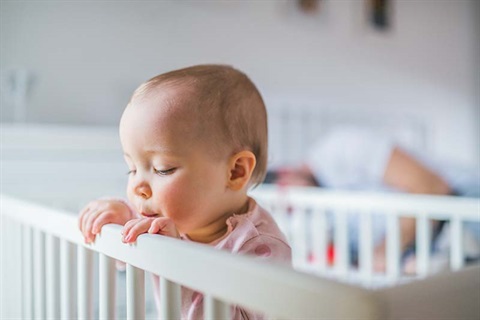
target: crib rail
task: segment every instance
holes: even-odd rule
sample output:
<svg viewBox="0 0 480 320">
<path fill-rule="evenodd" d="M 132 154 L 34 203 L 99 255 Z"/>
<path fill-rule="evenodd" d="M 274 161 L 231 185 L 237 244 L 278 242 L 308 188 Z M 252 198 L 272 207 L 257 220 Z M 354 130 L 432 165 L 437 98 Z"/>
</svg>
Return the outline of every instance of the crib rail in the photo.
<svg viewBox="0 0 480 320">
<path fill-rule="evenodd" d="M 120 226 L 108 225 L 102 229 L 102 233 L 93 245 L 85 245 L 78 229 L 76 215 L 59 210 L 1 195 L 2 243 L 9 242 L 2 256 L 2 317 L 65 319 L 110 319 L 115 317 L 114 302 L 114 259 L 127 262 L 127 319 L 141 319 L 145 317 L 144 284 L 144 272 L 150 272 L 161 276 L 162 319 L 175 319 L 179 317 L 180 297 L 180 286 L 186 286 L 205 294 L 205 319 L 223 318 L 229 311 L 228 305 L 237 304 L 276 318 L 359 318 L 372 319 L 381 318 L 377 305 L 369 291 L 301 273 L 286 267 L 261 263 L 248 258 L 218 251 L 204 245 L 188 243 L 169 238 L 141 235 L 134 246 L 121 243 Z M 93 290 L 97 288 L 93 280 L 93 267 L 92 258 L 94 254 L 99 254 L 99 315 L 93 315 Z M 15 308 L 21 302 L 21 309 Z"/>
<path fill-rule="evenodd" d="M 463 236 L 464 222 L 480 222 L 480 199 L 443 196 L 435 196 L 403 194 L 386 194 L 362 192 L 335 191 L 309 187 L 281 187 L 264 185 L 250 193 L 272 213 L 289 239 L 295 256 L 294 260 L 296 268 L 339 279 L 362 284 L 368 287 L 374 287 L 380 285 L 393 285 L 412 276 L 405 277 L 401 270 L 401 260 L 399 218 L 404 217 L 416 218 L 416 278 L 428 276 L 430 270 L 432 221 L 437 220 L 447 221 L 450 225 L 450 248 L 449 257 L 451 270 L 460 270 L 464 265 L 464 249 Z M 379 212 L 385 218 L 387 266 L 386 273 L 382 274 L 374 272 L 373 264 L 373 241 L 372 236 L 373 220 Z M 352 268 L 349 262 L 350 258 L 349 241 L 351 236 L 348 231 L 347 215 L 352 212 L 357 213 L 360 232 L 359 238 L 358 267 Z M 333 266 L 327 266 L 328 241 L 335 243 L 335 260 Z M 332 213 L 334 218 L 330 226 L 326 217 L 328 213 Z M 312 257 L 322 257 L 312 262 Z M 333 231 L 332 239 L 327 238 Z"/>
</svg>

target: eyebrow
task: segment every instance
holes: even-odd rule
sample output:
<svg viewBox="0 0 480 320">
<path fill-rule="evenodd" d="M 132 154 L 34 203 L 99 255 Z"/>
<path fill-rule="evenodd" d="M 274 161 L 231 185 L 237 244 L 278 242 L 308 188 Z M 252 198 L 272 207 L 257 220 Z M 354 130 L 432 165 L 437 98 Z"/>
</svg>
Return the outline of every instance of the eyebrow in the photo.
<svg viewBox="0 0 480 320">
<path fill-rule="evenodd" d="M 163 153 L 171 155 L 177 154 L 171 150 L 173 149 L 163 148 L 158 148 L 156 149 L 152 149 L 144 150 L 143 152 L 148 154 Z M 129 158 L 131 158 L 131 157 L 128 153 L 124 152 L 123 151 L 123 155 Z"/>
</svg>

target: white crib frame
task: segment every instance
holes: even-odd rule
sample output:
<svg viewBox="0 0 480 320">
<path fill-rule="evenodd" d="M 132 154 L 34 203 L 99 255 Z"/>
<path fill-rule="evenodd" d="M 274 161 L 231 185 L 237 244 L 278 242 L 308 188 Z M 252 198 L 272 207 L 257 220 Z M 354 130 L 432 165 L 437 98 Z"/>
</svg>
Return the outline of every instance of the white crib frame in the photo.
<svg viewBox="0 0 480 320">
<path fill-rule="evenodd" d="M 99 295 L 100 319 L 114 319 L 114 297 L 115 280 L 112 276 L 115 272 L 114 259 L 125 261 L 127 265 L 127 319 L 141 319 L 145 318 L 143 276 L 145 271 L 160 275 L 163 303 L 161 319 L 178 319 L 180 314 L 180 284 L 205 293 L 205 319 L 225 318 L 229 311 L 229 304 L 239 304 L 275 318 L 298 318 L 313 319 L 320 315 L 330 318 L 343 318 L 357 316 L 368 319 L 375 319 L 377 311 L 373 293 L 363 289 L 348 286 L 329 280 L 301 273 L 286 267 L 262 263 L 249 258 L 218 251 L 203 245 L 187 243 L 173 239 L 148 235 L 141 235 L 135 245 L 126 245 L 121 242 L 120 225 L 106 225 L 93 245 L 85 245 L 77 225 L 77 217 L 70 213 L 2 195 L 2 222 L 9 226 L 3 237 L 13 240 L 8 252 L 2 255 L 15 264 L 7 264 L 6 269 L 14 278 L 16 269 L 22 268 L 20 276 L 13 285 L 22 287 L 18 302 L 23 303 L 20 317 L 42 319 L 93 319 L 92 282 L 92 252 L 99 252 Z M 75 279 L 75 265 L 78 269 L 78 283 Z M 77 283 L 76 300 L 74 288 Z M 57 307 L 61 300 L 61 308 Z"/>
<path fill-rule="evenodd" d="M 337 279 L 358 282 L 368 287 L 378 285 L 379 281 L 383 285 L 394 285 L 405 278 L 401 271 L 401 262 L 399 218 L 404 217 L 416 218 L 417 268 L 417 278 L 423 278 L 429 274 L 431 227 L 429 220 L 445 220 L 451 224 L 450 257 L 450 270 L 460 270 L 464 265 L 463 222 L 468 221 L 480 222 L 480 199 L 445 196 L 421 195 L 328 190 L 314 187 L 285 187 L 270 185 L 265 185 L 256 190 L 251 191 L 251 195 L 271 212 L 289 239 L 294 253 L 294 268 L 314 272 L 323 276 L 331 275 Z M 375 274 L 372 267 L 373 253 L 372 224 L 373 211 L 386 215 L 387 271 L 385 275 Z M 308 261 L 308 243 L 304 232 L 309 227 L 313 236 L 312 251 L 318 257 L 326 257 L 328 229 L 325 214 L 327 210 L 334 210 L 335 218 L 334 224 L 336 257 L 334 267 L 329 269 L 323 259 L 314 264 Z M 359 240 L 359 270 L 352 270 L 349 267 L 348 229 L 346 212 L 353 209 L 361 214 Z M 306 213 L 309 208 L 313 213 L 308 222 Z"/>
<path fill-rule="evenodd" d="M 93 267 L 91 255 L 99 253 L 99 319 L 110 319 L 115 317 L 114 293 L 115 289 L 115 259 L 127 262 L 127 319 L 141 319 L 145 318 L 144 271 L 161 275 L 163 304 L 161 319 L 178 319 L 180 314 L 180 284 L 201 292 L 205 295 L 205 319 L 228 318 L 229 304 L 237 304 L 267 314 L 273 318 L 290 319 L 303 318 L 307 319 L 330 318 L 395 319 L 405 317 L 435 317 L 448 315 L 452 317 L 479 317 L 480 309 L 475 299 L 480 293 L 480 267 L 466 268 L 456 272 L 389 288 L 371 290 L 300 272 L 281 266 L 262 263 L 248 257 L 236 256 L 201 245 L 148 235 L 141 235 L 134 246 L 121 243 L 120 226 L 107 225 L 93 245 L 85 245 L 77 226 L 77 216 L 67 212 L 1 194 L 3 239 L 13 239 L 6 252 L 2 252 L 3 272 L 10 277 L 2 285 L 3 294 L 7 288 L 17 288 L 16 295 L 9 290 L 11 306 L 7 304 L 2 296 L 3 307 L 2 316 L 6 314 L 24 318 L 49 319 L 93 319 L 92 282 Z M 470 213 L 472 209 L 478 214 L 479 202 L 471 199 L 459 199 L 431 197 L 391 196 L 334 193 L 308 189 L 279 190 L 264 188 L 253 192 L 261 203 L 285 204 L 287 200 L 304 208 L 313 205 L 323 208 L 333 206 L 389 209 L 395 219 L 402 210 L 420 210 L 420 217 L 451 218 L 453 216 L 432 214 L 436 209 L 454 213 L 458 233 L 462 230 L 461 220 L 477 218 Z M 452 248 L 452 268 L 459 269 L 464 263 L 457 258 L 463 249 L 459 240 Z M 302 256 L 302 241 L 300 237 L 292 242 L 296 257 Z M 335 267 L 336 273 L 346 275 L 345 258 Z M 426 239 L 428 224 L 423 223 L 419 229 L 424 235 L 420 239 Z M 346 232 L 340 232 L 339 240 L 346 242 Z M 297 210 L 294 216 L 302 217 L 302 210 Z M 395 280 L 399 280 L 397 268 Z M 390 227 L 398 226 L 396 221 Z M 315 247 L 322 252 L 320 246 Z"/>
</svg>

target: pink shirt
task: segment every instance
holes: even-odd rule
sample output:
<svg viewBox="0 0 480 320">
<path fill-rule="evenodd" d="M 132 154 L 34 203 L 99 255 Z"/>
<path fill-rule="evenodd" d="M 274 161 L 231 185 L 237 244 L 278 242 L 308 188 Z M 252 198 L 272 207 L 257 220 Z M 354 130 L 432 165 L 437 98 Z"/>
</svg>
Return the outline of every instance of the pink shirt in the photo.
<svg viewBox="0 0 480 320">
<path fill-rule="evenodd" d="M 225 235 L 209 244 L 218 249 L 230 251 L 235 254 L 243 254 L 253 256 L 260 260 L 291 265 L 291 249 L 282 233 L 274 220 L 268 212 L 257 204 L 254 199 L 249 198 L 249 204 L 248 211 L 244 214 L 234 215 L 226 221 L 228 229 Z M 203 295 L 186 287 L 182 287 L 182 319 L 203 319 Z M 233 306 L 231 311 L 232 319 L 263 319 L 264 316 L 236 306 Z M 155 297 L 158 311 L 160 308 L 159 285 L 159 276 L 154 276 Z M 192 241 L 186 236 L 182 236 L 183 241 Z"/>
</svg>

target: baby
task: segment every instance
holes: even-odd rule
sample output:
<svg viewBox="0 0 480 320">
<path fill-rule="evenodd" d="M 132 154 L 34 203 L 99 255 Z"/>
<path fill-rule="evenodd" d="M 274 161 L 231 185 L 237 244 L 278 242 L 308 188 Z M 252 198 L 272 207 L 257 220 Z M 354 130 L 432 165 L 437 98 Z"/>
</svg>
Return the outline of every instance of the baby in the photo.
<svg viewBox="0 0 480 320">
<path fill-rule="evenodd" d="M 183 240 L 204 243 L 233 253 L 253 255 L 263 260 L 291 263 L 291 249 L 272 217 L 251 198 L 247 196 L 247 189 L 262 182 L 266 172 L 267 152 L 267 114 L 261 95 L 248 77 L 232 67 L 219 65 L 199 65 L 162 74 L 151 79 L 136 89 L 122 116 L 120 123 L 120 137 L 129 176 L 127 190 L 128 202 L 119 199 L 99 200 L 91 202 L 80 212 L 79 225 L 87 243 L 93 242 L 103 225 L 113 223 L 124 225 L 122 233 L 125 244 L 135 242 L 138 236 L 144 233 L 173 237 Z M 190 319 L 199 319 L 203 317 L 202 296 L 186 288 L 182 288 L 182 317 Z M 232 312 L 232 319 L 256 319 L 262 316 L 234 306 Z M 155 281 L 157 303 L 158 307 L 158 276 Z"/>
</svg>

